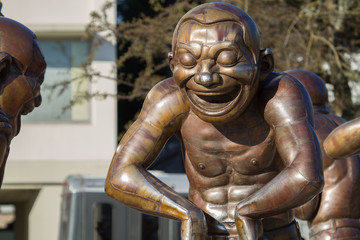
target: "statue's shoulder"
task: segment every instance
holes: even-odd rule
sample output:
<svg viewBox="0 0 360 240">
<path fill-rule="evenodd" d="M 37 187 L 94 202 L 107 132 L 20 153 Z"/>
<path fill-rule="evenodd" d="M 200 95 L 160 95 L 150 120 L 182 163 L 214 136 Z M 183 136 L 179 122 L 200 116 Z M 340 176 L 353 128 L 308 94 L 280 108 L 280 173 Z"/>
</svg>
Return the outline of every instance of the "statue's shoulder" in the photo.
<svg viewBox="0 0 360 240">
<path fill-rule="evenodd" d="M 147 99 L 152 101 L 161 100 L 165 98 L 167 98 L 181 94 L 180 91 L 173 78 L 169 78 L 164 80 L 163 80 L 156 84 L 149 92 L 147 96 Z"/>
<path fill-rule="evenodd" d="M 346 120 L 341 117 L 331 113 L 328 113 L 327 115 L 334 123 L 335 121 L 336 126 L 338 126 L 346 122 Z"/>
<path fill-rule="evenodd" d="M 295 86 L 295 88 L 299 88 L 297 87 L 303 88 L 302 84 L 293 76 L 287 73 L 283 72 L 273 72 L 266 78 L 262 84 L 262 89 L 266 91 L 275 90 L 282 90 L 278 88 L 280 87 L 285 88 L 293 86 Z"/>
<path fill-rule="evenodd" d="M 310 122 L 313 122 L 313 110 L 311 100 L 309 95 L 304 86 L 293 76 L 287 73 L 279 72 L 273 72 L 262 84 L 261 91 L 259 95 L 262 106 L 265 107 L 265 111 L 270 115 L 267 117 L 272 119 L 278 123 L 283 123 L 289 121 L 295 121 L 304 117 L 308 118 Z"/>
<path fill-rule="evenodd" d="M 268 78 L 264 80 L 261 84 L 260 91 L 260 95 L 268 100 L 272 99 L 276 96 L 278 100 L 283 99 L 289 100 L 288 97 L 293 97 L 293 100 L 300 98 L 305 98 L 303 99 L 307 101 L 308 98 L 310 98 L 305 88 L 300 81 L 293 76 L 287 73 L 281 72 L 275 72 L 270 74 Z"/>
<path fill-rule="evenodd" d="M 145 100 L 144 104 L 143 109 L 149 112 L 153 112 L 155 115 L 159 114 L 172 116 L 188 112 L 189 108 L 187 103 L 182 94 L 179 88 L 176 84 L 173 78 L 169 78 L 160 82 L 153 87 L 149 92 Z"/>
</svg>

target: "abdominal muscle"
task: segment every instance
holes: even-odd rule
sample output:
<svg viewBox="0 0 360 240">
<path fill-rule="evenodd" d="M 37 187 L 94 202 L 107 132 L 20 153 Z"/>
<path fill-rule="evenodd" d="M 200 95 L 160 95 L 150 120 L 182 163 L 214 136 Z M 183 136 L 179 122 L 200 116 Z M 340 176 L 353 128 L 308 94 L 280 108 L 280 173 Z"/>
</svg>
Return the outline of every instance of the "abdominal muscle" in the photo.
<svg viewBox="0 0 360 240">
<path fill-rule="evenodd" d="M 214 219 L 208 221 L 208 226 L 209 232 L 215 235 L 227 234 L 234 235 L 238 235 L 235 223 L 235 213 L 236 207 L 240 202 L 259 190 L 277 174 L 274 170 L 269 172 L 256 175 L 245 176 L 238 173 L 233 173 L 228 175 L 229 183 L 223 186 L 218 186 L 210 188 L 197 189 L 190 186 L 189 197 L 191 201 Z M 290 224 L 294 219 L 294 214 L 290 211 L 274 216 L 262 219 L 264 231 L 278 228 Z M 226 232 L 218 231 L 220 225 L 226 228 Z M 240 179 L 243 184 L 239 185 L 234 184 L 235 181 Z M 212 181 L 208 181 L 209 185 L 216 185 L 216 183 L 211 183 Z M 253 183 L 254 178 L 258 179 L 258 183 Z M 249 181 L 247 185 L 244 181 L 247 177 Z M 212 180 L 216 181 L 217 176 Z"/>
</svg>

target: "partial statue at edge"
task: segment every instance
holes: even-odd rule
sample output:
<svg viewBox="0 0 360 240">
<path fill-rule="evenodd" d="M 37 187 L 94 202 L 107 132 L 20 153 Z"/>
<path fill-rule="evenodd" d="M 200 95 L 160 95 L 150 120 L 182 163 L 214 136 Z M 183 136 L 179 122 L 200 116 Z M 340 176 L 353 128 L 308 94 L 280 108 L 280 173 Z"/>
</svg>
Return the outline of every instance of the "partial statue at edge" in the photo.
<svg viewBox="0 0 360 240">
<path fill-rule="evenodd" d="M 345 123 L 333 130 L 331 134 L 325 139 L 324 143 L 324 147 L 327 154 L 332 157 L 337 159 L 349 156 L 353 156 L 359 154 L 360 154 L 360 118 L 357 118 Z"/>
<path fill-rule="evenodd" d="M 324 186 L 322 193 L 304 205 L 296 209 L 296 217 L 308 221 L 310 228 L 310 240 L 345 239 L 360 239 L 360 156 L 352 156 L 336 160 L 328 156 L 322 147 L 322 152 L 324 175 Z M 297 69 L 286 71 L 296 77 L 307 89 L 312 101 L 314 107 L 315 131 L 320 142 L 321 146 L 332 130 L 345 122 L 345 120 L 331 113 L 328 105 L 328 93 L 324 81 L 317 75 L 308 71 Z"/>
<path fill-rule="evenodd" d="M 41 104 L 40 85 L 43 83 L 46 66 L 45 60 L 37 43 L 36 38 L 33 32 L 23 25 L 11 19 L 7 18 L 0 14 L 0 79 L 1 83 L 0 88 L 0 187 L 2 182 L 7 158 L 11 141 L 20 131 L 21 119 L 21 115 L 26 115 Z"/>
<path fill-rule="evenodd" d="M 132 125 L 121 141 L 110 166 L 105 188 L 108 195 L 131 207 L 150 214 L 176 219 L 182 222 L 181 240 L 228 239 L 282 239 L 302 239 L 292 210 L 308 202 L 321 191 L 323 185 L 321 149 L 313 128 L 313 111 L 309 95 L 301 83 L 290 74 L 273 72 L 274 63 L 271 49 L 261 49 L 260 36 L 256 25 L 249 15 L 235 6 L 225 3 L 209 3 L 198 6 L 184 15 L 175 29 L 169 61 L 173 77 L 160 82 L 149 92 L 137 121 Z M 182 144 L 184 163 L 190 185 L 189 200 L 180 195 L 150 174 L 146 169 L 151 165 L 168 139 L 176 133 Z"/>
</svg>

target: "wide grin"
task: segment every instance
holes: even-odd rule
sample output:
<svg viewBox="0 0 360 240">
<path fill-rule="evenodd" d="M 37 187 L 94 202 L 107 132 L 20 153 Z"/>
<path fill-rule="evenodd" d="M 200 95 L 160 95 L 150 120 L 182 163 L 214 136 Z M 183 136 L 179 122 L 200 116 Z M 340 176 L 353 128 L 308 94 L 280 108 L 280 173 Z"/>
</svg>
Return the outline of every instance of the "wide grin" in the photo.
<svg viewBox="0 0 360 240">
<path fill-rule="evenodd" d="M 232 109 L 233 105 L 236 103 L 242 92 L 242 88 L 240 84 L 234 88 L 221 91 L 208 91 L 204 92 L 189 90 L 191 89 L 186 88 L 186 92 L 188 97 L 193 105 L 201 112 L 205 112 L 210 115 L 218 115 L 223 114 L 227 112 Z"/>
</svg>

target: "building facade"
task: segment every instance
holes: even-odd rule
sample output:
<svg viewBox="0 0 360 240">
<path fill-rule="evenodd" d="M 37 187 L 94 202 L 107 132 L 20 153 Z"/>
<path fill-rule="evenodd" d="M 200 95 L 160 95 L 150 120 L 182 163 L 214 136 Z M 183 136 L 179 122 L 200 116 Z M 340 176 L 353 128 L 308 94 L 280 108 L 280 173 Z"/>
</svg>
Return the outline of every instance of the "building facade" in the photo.
<svg viewBox="0 0 360 240">
<path fill-rule="evenodd" d="M 22 23 L 31 29 L 36 35 L 48 65 L 44 83 L 42 87 L 43 102 L 41 106 L 22 119 L 22 126 L 20 134 L 12 141 L 2 189 L 0 193 L 0 212 L 1 205 L 15 213 L 14 236 L 10 234 L 8 238 L 16 240 L 41 240 L 58 239 L 60 223 L 60 205 L 62 197 L 62 184 L 68 175 L 79 174 L 105 176 L 117 143 L 117 126 L 116 99 L 111 97 L 101 100 L 94 98 L 64 109 L 71 102 L 77 100 L 80 94 L 87 92 L 93 93 L 104 92 L 111 94 L 116 94 L 116 82 L 105 78 L 90 82 L 85 78 L 81 78 L 81 63 L 86 60 L 94 41 L 84 41 L 82 37 L 86 26 L 90 21 L 90 13 L 101 8 L 106 0 L 65 0 L 61 1 L 49 0 L 34 0 L 30 1 L 14 0 L 2 0 L 3 6 L 2 12 L 6 16 Z M 102 75 L 115 76 L 114 65 L 116 54 L 116 43 L 106 42 L 96 51 L 92 67 Z M 59 94 L 59 90 L 52 91 L 50 86 L 68 79 L 77 79 Z M 116 7 L 108 13 L 108 17 L 114 25 L 116 20 Z"/>
</svg>

